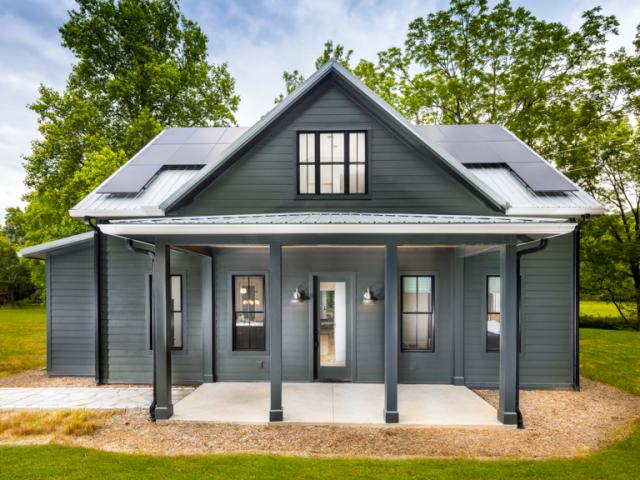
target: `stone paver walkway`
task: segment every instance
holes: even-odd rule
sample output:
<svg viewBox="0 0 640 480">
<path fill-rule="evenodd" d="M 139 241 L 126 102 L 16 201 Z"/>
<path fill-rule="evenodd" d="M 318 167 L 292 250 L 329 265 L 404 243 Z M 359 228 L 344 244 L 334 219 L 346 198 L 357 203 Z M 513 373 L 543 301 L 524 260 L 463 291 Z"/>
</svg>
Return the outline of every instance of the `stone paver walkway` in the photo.
<svg viewBox="0 0 640 480">
<path fill-rule="evenodd" d="M 43 388 L 0 388 L 0 409 L 125 409 L 148 408 L 153 398 L 151 387 L 129 387 L 125 388 L 111 387 L 91 387 L 87 388 L 67 387 Z M 173 387 L 172 392 L 172 397 L 174 404 L 195 390 L 190 387 Z"/>
</svg>

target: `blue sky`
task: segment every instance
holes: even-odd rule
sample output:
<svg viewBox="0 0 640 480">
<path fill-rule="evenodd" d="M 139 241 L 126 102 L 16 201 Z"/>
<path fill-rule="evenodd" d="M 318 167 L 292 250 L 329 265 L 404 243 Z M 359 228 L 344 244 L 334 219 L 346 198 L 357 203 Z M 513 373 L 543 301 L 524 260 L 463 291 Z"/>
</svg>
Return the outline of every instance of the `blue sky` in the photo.
<svg viewBox="0 0 640 480">
<path fill-rule="evenodd" d="M 446 7 L 448 2 L 440 0 L 289 0 L 234 0 L 182 0 L 182 9 L 187 17 L 198 22 L 209 38 L 209 56 L 214 63 L 226 61 L 237 82 L 237 90 L 242 98 L 237 118 L 240 125 L 250 125 L 273 106 L 273 98 L 282 91 L 281 71 L 299 68 L 306 76 L 313 71 L 314 61 L 321 51 L 324 41 L 332 39 L 353 49 L 355 59 L 365 58 L 374 59 L 376 52 L 403 42 L 408 23 L 416 17 Z M 74 7 L 74 0 L 0 0 L 0 223 L 7 207 L 19 204 L 26 187 L 21 184 L 24 177 L 21 156 L 29 151 L 30 141 L 38 136 L 35 116 L 25 106 L 37 98 L 38 83 L 61 89 L 74 59 L 60 44 L 58 28 L 67 18 L 67 10 Z M 581 24 L 581 12 L 600 4 L 606 14 L 615 14 L 621 22 L 620 37 L 610 39 L 611 48 L 630 47 L 640 17 L 640 2 L 636 0 L 513 0 L 514 5 L 523 5 L 541 18 L 565 23 L 574 28 Z"/>
</svg>

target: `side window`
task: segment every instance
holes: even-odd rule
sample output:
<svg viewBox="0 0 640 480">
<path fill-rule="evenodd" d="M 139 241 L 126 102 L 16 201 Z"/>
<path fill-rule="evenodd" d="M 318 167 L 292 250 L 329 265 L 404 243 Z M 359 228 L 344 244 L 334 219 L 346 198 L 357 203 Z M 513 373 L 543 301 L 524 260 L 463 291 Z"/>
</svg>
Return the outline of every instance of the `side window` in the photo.
<svg viewBox="0 0 640 480">
<path fill-rule="evenodd" d="M 233 315 L 232 319 L 233 333 L 233 351 L 266 351 L 265 304 L 265 275 L 233 275 L 232 280 Z"/>
<path fill-rule="evenodd" d="M 183 348 L 183 275 L 171 275 L 170 280 L 171 289 L 170 293 L 171 303 L 171 309 L 170 313 L 171 317 L 171 333 L 170 344 L 172 349 L 179 350 Z M 153 350 L 153 293 L 153 276 L 148 274 L 148 288 L 149 336 L 149 349 Z"/>
<path fill-rule="evenodd" d="M 434 303 L 434 276 L 414 276 L 401 276 L 402 290 L 402 304 L 401 308 L 402 322 L 402 351 L 434 351 L 434 326 L 433 311 Z"/>
<path fill-rule="evenodd" d="M 500 308 L 501 300 L 500 296 L 501 284 L 499 275 L 488 275 L 486 279 L 486 340 L 486 351 L 499 351 L 500 341 L 500 335 L 501 315 Z"/>
<path fill-rule="evenodd" d="M 172 331 L 171 345 L 172 349 L 182 349 L 183 345 L 183 279 L 182 275 L 171 275 L 171 333 Z"/>
</svg>

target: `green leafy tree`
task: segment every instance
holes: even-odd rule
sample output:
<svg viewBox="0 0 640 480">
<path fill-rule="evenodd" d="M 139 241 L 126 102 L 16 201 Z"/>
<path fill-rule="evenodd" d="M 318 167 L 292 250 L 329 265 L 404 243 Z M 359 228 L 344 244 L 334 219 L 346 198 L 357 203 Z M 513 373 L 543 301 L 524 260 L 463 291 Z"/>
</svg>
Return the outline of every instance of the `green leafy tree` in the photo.
<svg viewBox="0 0 640 480">
<path fill-rule="evenodd" d="M 338 43 L 334 45 L 333 40 L 327 40 L 324 45 L 324 49 L 321 55 L 316 59 L 315 64 L 316 70 L 321 68 L 325 64 L 334 58 L 346 68 L 351 70 L 350 61 L 353 54 L 353 50 L 345 50 L 344 46 Z M 305 77 L 296 69 L 290 72 L 284 71 L 282 77 L 285 83 L 286 94 L 281 94 L 275 98 L 274 103 L 279 103 L 283 101 L 286 95 L 291 93 L 305 81 Z"/>
<path fill-rule="evenodd" d="M 68 216 L 68 210 L 167 126 L 221 126 L 235 124 L 234 114 L 239 103 L 234 80 L 225 64 L 212 64 L 207 59 L 207 38 L 196 23 L 184 17 L 176 0 L 79 0 L 77 8 L 69 12 L 69 19 L 60 29 L 62 44 L 77 57 L 63 92 L 40 85 L 38 100 L 28 107 L 37 114 L 41 139 L 33 140 L 31 152 L 25 156 L 26 184 L 30 189 L 24 198 L 28 203 L 24 211 L 12 209 L 7 217 L 7 230 L 21 243 L 32 244 L 80 232 L 86 226 Z"/>
<path fill-rule="evenodd" d="M 33 292 L 33 287 L 30 280 L 30 273 L 28 268 L 20 260 L 13 245 L 7 238 L 5 234 L 0 231 L 0 289 L 5 290 L 8 295 L 9 302 L 14 306 L 16 301 L 27 296 Z"/>
</svg>

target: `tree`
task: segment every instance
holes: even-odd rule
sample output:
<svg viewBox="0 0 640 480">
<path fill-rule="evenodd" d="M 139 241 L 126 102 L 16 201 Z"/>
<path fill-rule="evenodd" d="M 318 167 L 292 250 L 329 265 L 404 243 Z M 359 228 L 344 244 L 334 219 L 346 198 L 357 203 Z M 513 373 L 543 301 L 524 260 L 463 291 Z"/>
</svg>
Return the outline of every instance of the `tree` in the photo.
<svg viewBox="0 0 640 480">
<path fill-rule="evenodd" d="M 28 296 L 33 290 L 30 280 L 30 274 L 28 268 L 20 261 L 14 247 L 0 230 L 0 286 L 4 287 L 8 294 L 9 301 L 15 306 L 16 301 L 21 298 Z"/>
<path fill-rule="evenodd" d="M 21 233 L 16 238 L 29 245 L 84 231 L 86 226 L 68 216 L 68 210 L 167 126 L 235 125 L 234 113 L 239 103 L 234 81 L 225 64 L 216 65 L 207 61 L 207 38 L 196 23 L 184 17 L 175 0 L 79 0 L 77 8 L 69 12 L 69 19 L 60 29 L 63 45 L 77 57 L 63 92 L 40 85 L 38 101 L 29 106 L 37 115 L 41 138 L 32 142 L 31 152 L 25 156 L 26 184 L 30 190 L 24 197 L 28 204 L 24 211 L 12 210 L 7 217 L 7 230 Z"/>
<path fill-rule="evenodd" d="M 354 50 L 345 51 L 344 45 L 338 43 L 334 45 L 333 40 L 327 40 L 324 45 L 324 49 L 321 55 L 316 59 L 315 64 L 316 71 L 331 60 L 334 59 L 341 63 L 344 67 L 351 70 L 350 60 Z M 286 94 L 281 94 L 275 98 L 274 103 L 279 103 L 283 101 L 286 95 L 291 93 L 305 81 L 305 77 L 296 69 L 291 72 L 284 71 L 282 77 L 285 83 Z"/>
</svg>

